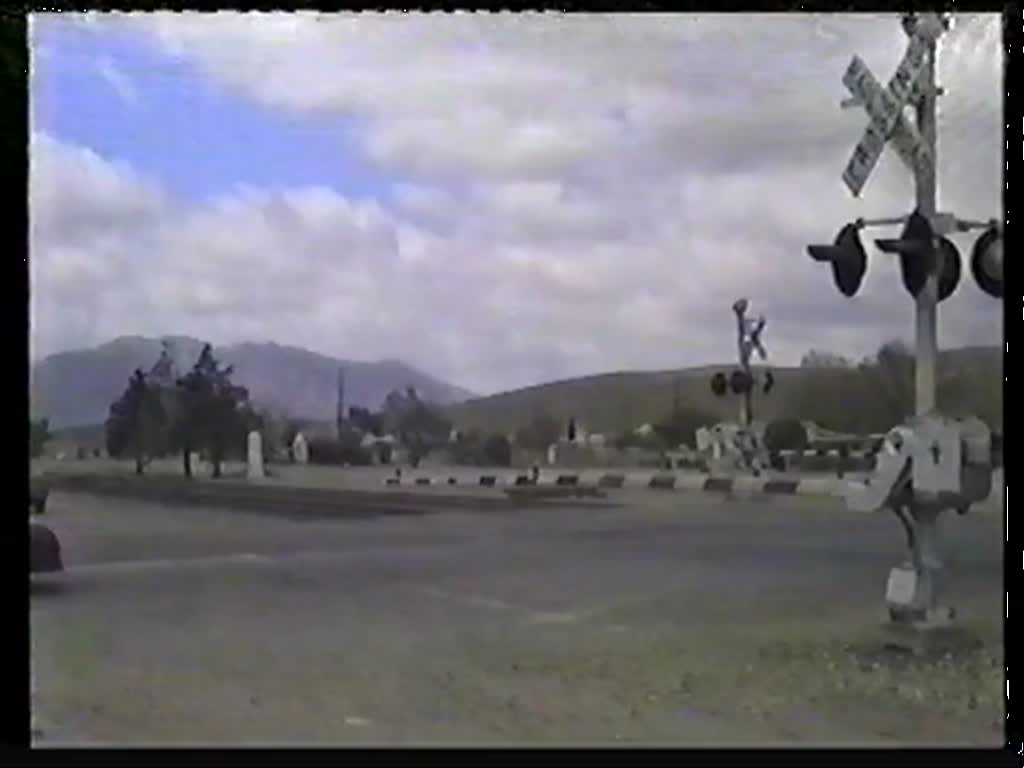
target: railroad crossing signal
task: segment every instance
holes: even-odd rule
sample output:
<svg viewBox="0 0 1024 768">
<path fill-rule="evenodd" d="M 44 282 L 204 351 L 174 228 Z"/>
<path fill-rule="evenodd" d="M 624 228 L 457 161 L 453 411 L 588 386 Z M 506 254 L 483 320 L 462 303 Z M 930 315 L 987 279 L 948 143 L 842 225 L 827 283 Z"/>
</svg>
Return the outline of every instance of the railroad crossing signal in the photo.
<svg viewBox="0 0 1024 768">
<path fill-rule="evenodd" d="M 944 237 L 938 237 L 929 221 L 916 210 L 909 216 L 900 239 L 876 239 L 876 246 L 884 252 L 899 255 L 903 284 L 907 291 L 916 298 L 924 287 L 930 272 L 934 270 L 938 272 L 938 301 L 943 301 L 955 291 L 961 276 L 960 254 L 953 242 Z"/>
<path fill-rule="evenodd" d="M 767 322 L 765 317 L 748 318 L 746 314 L 749 308 L 748 299 L 739 299 L 734 303 L 732 308 L 737 320 L 739 366 L 728 375 L 723 372 L 717 372 L 711 377 L 710 384 L 712 392 L 720 398 L 730 392 L 744 397 L 744 406 L 741 422 L 745 424 L 752 417 L 750 397 L 758 383 L 750 366 L 750 357 L 755 350 L 763 361 L 768 356 L 761 338 Z M 774 385 L 774 378 L 769 371 L 765 371 L 761 385 L 763 394 L 769 393 Z"/>
<path fill-rule="evenodd" d="M 976 282 L 983 291 L 994 298 L 1003 299 L 1002 234 L 996 222 L 962 221 L 948 214 L 937 214 L 935 218 L 937 226 L 933 225 L 917 210 L 907 216 L 893 220 L 857 221 L 844 225 L 832 245 L 809 245 L 806 250 L 813 260 L 831 263 L 835 283 L 840 293 L 849 298 L 856 296 L 866 271 L 867 256 L 858 231 L 863 227 L 905 222 L 899 239 L 879 238 L 874 241 L 881 252 L 899 255 L 902 281 L 906 291 L 916 298 L 920 293 L 933 269 L 938 278 L 938 301 L 944 301 L 954 293 L 962 277 L 961 255 L 956 245 L 941 232 L 963 232 L 981 228 L 985 230 L 972 247 L 971 270 Z"/>
<path fill-rule="evenodd" d="M 865 492 L 883 489 L 885 497 L 873 497 L 868 507 L 887 506 L 897 513 L 907 529 L 913 556 L 910 590 L 915 610 L 920 607 L 927 618 L 936 607 L 937 575 L 941 566 L 933 551 L 937 520 L 942 508 L 959 508 L 955 495 L 937 506 L 938 492 L 947 493 L 964 475 L 961 460 L 940 463 L 939 453 L 927 454 L 941 440 L 956 453 L 969 444 L 974 452 L 987 438 L 964 443 L 958 428 L 951 428 L 936 414 L 937 304 L 954 293 L 963 271 L 958 250 L 946 234 L 985 229 L 972 248 L 971 270 L 980 288 L 997 300 L 1003 297 L 1003 250 L 1001 229 L 994 223 L 969 222 L 937 211 L 936 100 L 941 93 L 935 84 L 937 40 L 948 27 L 947 17 L 936 13 L 910 14 L 903 16 L 903 27 L 910 39 L 905 55 L 886 89 L 879 84 L 865 64 L 855 55 L 842 80 L 871 120 L 841 177 L 854 196 L 858 196 L 888 142 L 914 175 L 916 199 L 913 212 L 900 218 L 868 222 L 862 219 L 843 226 L 833 245 L 812 245 L 806 250 L 814 260 L 830 262 L 839 292 L 851 298 L 859 288 L 866 266 L 866 256 L 858 234 L 864 226 L 903 224 L 899 238 L 875 240 L 880 251 L 899 256 L 903 285 L 915 297 L 915 418 L 910 434 L 921 438 L 913 452 L 899 454 L 896 461 L 881 465 L 871 483 L 864 483 Z M 978 478 L 990 477 L 991 468 L 985 459 L 977 460 Z M 913 124 L 902 115 L 906 106 L 914 106 L 915 118 Z M 912 462 L 913 478 L 905 474 L 907 459 Z M 897 482 L 907 495 L 894 495 Z M 896 569 L 892 575 L 904 578 L 904 570 Z"/>
<path fill-rule="evenodd" d="M 857 224 L 847 224 L 840 230 L 833 245 L 809 245 L 807 249 L 809 254 L 814 260 L 828 262 L 832 265 L 834 282 L 841 293 L 848 298 L 853 297 L 858 291 L 866 271 L 867 263 L 867 256 L 859 236 Z"/>
<path fill-rule="evenodd" d="M 914 174 L 919 190 L 934 189 L 936 162 L 934 151 L 934 98 L 940 91 L 934 85 L 934 66 L 929 67 L 930 50 L 949 24 L 938 14 L 905 15 L 903 24 L 909 40 L 905 55 L 885 88 L 881 85 L 861 58 L 854 55 L 841 80 L 854 97 L 852 104 L 862 106 L 871 120 L 841 177 L 853 195 L 858 197 L 888 143 Z M 836 288 L 849 299 L 857 294 L 867 268 L 867 256 L 858 232 L 866 225 L 904 223 L 900 238 L 875 240 L 880 251 L 899 255 L 903 286 L 917 300 L 933 273 L 937 279 L 936 300 L 941 302 L 953 294 L 960 282 L 962 267 L 959 251 L 946 234 L 978 228 L 987 229 L 972 248 L 971 271 L 981 290 L 997 299 L 1003 298 L 1002 233 L 993 221 L 985 224 L 960 220 L 948 213 L 935 213 L 932 193 L 906 218 L 868 222 L 861 219 L 843 226 L 832 245 L 809 245 L 807 250 L 812 259 L 831 263 Z M 916 125 L 903 114 L 906 107 L 916 103 L 920 108 Z M 925 109 L 925 101 L 933 105 Z"/>
<path fill-rule="evenodd" d="M 723 372 L 717 372 L 711 378 L 710 384 L 713 394 L 719 397 L 725 396 L 730 390 L 733 394 L 742 395 L 753 392 L 758 382 L 754 376 L 740 369 L 734 369 L 728 376 Z M 773 389 L 775 382 L 773 374 L 766 370 L 760 383 L 762 393 L 767 394 Z"/>
</svg>

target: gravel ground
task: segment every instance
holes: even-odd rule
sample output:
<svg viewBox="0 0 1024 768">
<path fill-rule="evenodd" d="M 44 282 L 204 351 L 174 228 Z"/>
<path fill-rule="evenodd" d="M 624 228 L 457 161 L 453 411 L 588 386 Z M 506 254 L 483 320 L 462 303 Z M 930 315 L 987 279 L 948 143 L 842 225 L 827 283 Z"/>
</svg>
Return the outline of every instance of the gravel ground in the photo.
<svg viewBox="0 0 1024 768">
<path fill-rule="evenodd" d="M 1002 744 L 1003 701 L 1001 519 L 991 516 L 954 517 L 945 528 L 952 598 L 973 641 L 946 655 L 915 658 L 885 650 L 882 600 L 887 569 L 902 556 L 900 528 L 887 516 L 853 516 L 834 503 L 809 500 L 726 501 L 695 495 L 623 497 L 626 503 L 579 507 L 564 505 L 500 514 L 448 513 L 359 521 L 291 520 L 233 512 L 55 494 L 46 515 L 63 543 L 68 573 L 34 580 L 31 615 L 38 743 L 185 744 L 573 744 L 625 743 L 698 745 L 817 744 Z"/>
</svg>

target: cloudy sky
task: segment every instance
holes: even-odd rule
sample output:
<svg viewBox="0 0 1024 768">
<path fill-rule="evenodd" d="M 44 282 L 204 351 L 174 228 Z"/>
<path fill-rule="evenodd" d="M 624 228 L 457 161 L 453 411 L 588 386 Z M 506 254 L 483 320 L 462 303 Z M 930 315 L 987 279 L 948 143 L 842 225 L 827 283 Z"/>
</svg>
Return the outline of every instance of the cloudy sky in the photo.
<svg viewBox="0 0 1024 768">
<path fill-rule="evenodd" d="M 810 262 L 804 244 L 830 241 L 841 224 L 857 216 L 899 216 L 913 204 L 912 179 L 888 150 L 858 200 L 842 184 L 841 173 L 867 122 L 861 109 L 840 110 L 842 75 L 854 52 L 886 83 L 907 43 L 896 17 L 872 15 L 428 15 L 172 14 L 35 16 L 32 21 L 31 310 L 33 357 L 100 343 L 121 335 L 188 334 L 218 343 L 271 340 L 351 359 L 399 358 L 425 371 L 482 393 L 607 370 L 674 367 L 729 361 L 735 352 L 730 304 L 743 295 L 769 320 L 764 339 L 772 361 L 793 364 L 811 346 L 861 356 L 889 337 L 911 338 L 914 311 L 891 258 L 873 252 L 862 293 L 850 301 L 836 293 L 827 267 Z M 982 220 L 1002 214 L 1002 48 L 999 16 L 958 16 L 940 51 L 940 208 Z M 940 344 L 1000 343 L 1002 310 L 975 286 L 966 263 L 961 287 L 940 312 Z"/>
</svg>

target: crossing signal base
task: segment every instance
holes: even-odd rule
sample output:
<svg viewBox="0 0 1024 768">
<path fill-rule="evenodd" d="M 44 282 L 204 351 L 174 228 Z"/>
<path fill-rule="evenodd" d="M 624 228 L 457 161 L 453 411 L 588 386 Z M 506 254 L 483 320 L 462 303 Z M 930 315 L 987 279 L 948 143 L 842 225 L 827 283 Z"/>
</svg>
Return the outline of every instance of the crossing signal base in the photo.
<svg viewBox="0 0 1024 768">
<path fill-rule="evenodd" d="M 958 419 L 930 415 L 916 418 L 888 433 L 878 454 L 874 473 L 867 480 L 848 483 L 845 495 L 847 506 L 852 510 L 869 512 L 887 509 L 893 512 L 903 525 L 907 538 L 908 560 L 895 568 L 890 575 L 886 598 L 891 618 L 898 622 L 929 623 L 948 620 L 953 614 L 949 608 L 940 606 L 942 565 L 936 545 L 938 518 L 943 511 L 954 509 L 962 513 L 988 497 L 992 489 L 991 431 L 977 418 Z"/>
</svg>

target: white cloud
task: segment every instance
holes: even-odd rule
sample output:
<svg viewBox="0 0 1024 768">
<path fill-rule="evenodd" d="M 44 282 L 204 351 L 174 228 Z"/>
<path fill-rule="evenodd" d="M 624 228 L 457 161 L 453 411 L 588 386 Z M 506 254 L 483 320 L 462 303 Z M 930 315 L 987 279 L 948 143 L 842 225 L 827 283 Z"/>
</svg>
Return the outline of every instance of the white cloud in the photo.
<svg viewBox="0 0 1024 768">
<path fill-rule="evenodd" d="M 904 212 L 912 200 L 911 182 L 898 160 L 886 154 L 859 201 L 851 199 L 839 176 L 867 121 L 862 112 L 840 110 L 841 74 L 855 52 L 885 81 L 899 61 L 906 40 L 892 17 L 593 16 L 247 15 L 150 14 L 116 21 L 152 35 L 170 54 L 194 60 L 212 77 L 266 104 L 307 117 L 346 114 L 359 118 L 364 152 L 400 177 L 393 207 L 349 198 L 330 188 L 234 191 L 202 208 L 178 209 L 156 185 L 85 151 L 42 138 L 33 147 L 33 257 L 42 275 L 33 291 L 41 352 L 127 332 L 192 333 L 222 341 L 267 337 L 339 355 L 402 358 L 463 385 L 485 391 L 592 371 L 712 363 L 732 356 L 731 302 L 743 294 L 770 318 L 765 342 L 777 362 L 795 362 L 810 346 L 864 355 L 887 337 L 912 333 L 913 305 L 901 288 L 895 263 L 874 251 L 862 293 L 852 302 L 837 296 L 826 267 L 809 261 L 805 243 L 830 240 L 845 220 Z M 973 218 L 998 217 L 1002 190 L 1002 90 L 998 16 L 962 18 L 941 51 L 941 206 Z M 999 343 L 1002 313 L 974 285 L 966 267 L 960 289 L 940 312 L 942 344 Z M 76 305 L 64 287 L 77 280 L 93 291 Z"/>
<path fill-rule="evenodd" d="M 138 92 L 129 76 L 108 57 L 103 57 L 96 61 L 96 70 L 99 75 L 126 105 L 133 106 L 139 102 Z"/>
</svg>

